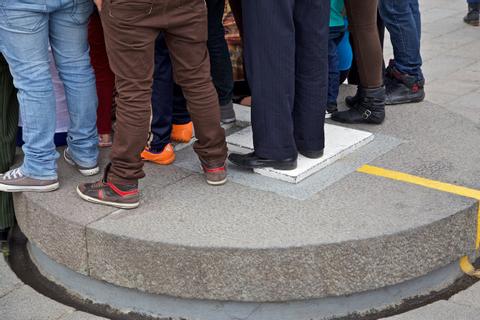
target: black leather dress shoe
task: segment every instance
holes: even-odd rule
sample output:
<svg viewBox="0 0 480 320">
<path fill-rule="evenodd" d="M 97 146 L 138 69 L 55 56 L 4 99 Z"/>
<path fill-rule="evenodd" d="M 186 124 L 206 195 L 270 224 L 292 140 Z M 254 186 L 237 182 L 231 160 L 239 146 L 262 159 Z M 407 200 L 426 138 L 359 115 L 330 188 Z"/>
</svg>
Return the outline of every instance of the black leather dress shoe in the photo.
<svg viewBox="0 0 480 320">
<path fill-rule="evenodd" d="M 254 152 L 247 154 L 243 154 L 233 153 L 229 155 L 228 159 L 234 164 L 240 167 L 245 168 L 251 169 L 260 168 L 273 168 L 279 170 L 292 170 L 296 169 L 297 165 L 297 158 L 292 158 L 281 160 L 276 160 L 261 158 L 256 155 Z"/>
<path fill-rule="evenodd" d="M 304 156 L 311 159 L 317 159 L 321 158 L 324 154 L 324 149 L 320 150 L 298 150 L 299 153 Z"/>
</svg>

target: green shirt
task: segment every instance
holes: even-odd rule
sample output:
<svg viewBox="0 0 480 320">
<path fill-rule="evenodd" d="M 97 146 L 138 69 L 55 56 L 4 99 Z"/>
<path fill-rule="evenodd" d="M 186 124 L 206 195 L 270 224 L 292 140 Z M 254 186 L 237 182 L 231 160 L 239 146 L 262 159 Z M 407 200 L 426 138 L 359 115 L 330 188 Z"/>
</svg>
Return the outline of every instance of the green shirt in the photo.
<svg viewBox="0 0 480 320">
<path fill-rule="evenodd" d="M 344 7 L 344 0 L 330 0 L 331 4 L 330 17 L 330 21 L 329 26 L 332 27 L 344 26 L 344 13 L 343 15 Z"/>
</svg>

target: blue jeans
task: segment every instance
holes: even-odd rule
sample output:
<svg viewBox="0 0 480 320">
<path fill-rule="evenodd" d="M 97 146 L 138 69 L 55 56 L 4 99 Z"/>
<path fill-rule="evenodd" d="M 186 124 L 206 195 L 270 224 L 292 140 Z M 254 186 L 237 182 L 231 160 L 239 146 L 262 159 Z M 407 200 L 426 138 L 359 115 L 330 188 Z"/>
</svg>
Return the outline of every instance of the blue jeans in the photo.
<svg viewBox="0 0 480 320">
<path fill-rule="evenodd" d="M 70 125 L 67 140 L 71 156 L 80 165 L 88 167 L 95 165 L 98 159 L 96 120 L 97 99 L 94 74 L 90 62 L 87 35 L 87 23 L 93 8 L 93 2 L 89 0 L 5 0 L 0 2 L 0 50 L 4 55 L 10 67 L 18 93 L 23 128 L 24 152 L 25 157 L 21 170 L 27 176 L 38 179 L 57 179 L 57 154 L 54 143 L 56 108 L 52 80 L 49 67 L 49 42 L 52 49 L 60 77 L 64 84 L 70 119 Z"/>
<path fill-rule="evenodd" d="M 343 38 L 345 30 L 345 27 L 330 27 L 329 33 L 328 54 L 328 67 L 329 71 L 328 84 L 328 104 L 336 104 L 338 96 L 339 90 L 340 81 L 339 58 L 337 50 L 339 44 Z"/>
<path fill-rule="evenodd" d="M 390 34 L 394 53 L 395 66 L 400 72 L 414 76 L 420 81 L 424 79 L 421 68 L 422 64 L 422 60 L 420 52 L 421 28 L 421 19 L 418 0 L 379 0 L 379 11 L 382 19 L 386 27 Z"/>
</svg>

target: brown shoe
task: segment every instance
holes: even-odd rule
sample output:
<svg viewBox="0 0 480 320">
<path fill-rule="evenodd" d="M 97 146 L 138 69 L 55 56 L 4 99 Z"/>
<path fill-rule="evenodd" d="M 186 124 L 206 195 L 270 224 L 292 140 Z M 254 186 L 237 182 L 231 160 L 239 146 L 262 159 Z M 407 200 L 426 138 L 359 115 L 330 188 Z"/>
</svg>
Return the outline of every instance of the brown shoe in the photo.
<svg viewBox="0 0 480 320">
<path fill-rule="evenodd" d="M 5 192 L 48 192 L 56 190 L 59 188 L 59 184 L 58 179 L 47 180 L 30 178 L 23 174 L 20 168 L 16 168 L 9 171 L 3 174 L 0 174 L 0 191 Z"/>
<path fill-rule="evenodd" d="M 202 166 L 206 180 L 206 182 L 210 185 L 217 186 L 225 184 L 227 181 L 227 175 L 226 166 L 225 164 L 221 166 L 212 166 L 202 161 Z"/>
<path fill-rule="evenodd" d="M 103 179 L 94 183 L 85 183 L 77 186 L 77 194 L 83 199 L 89 202 L 110 206 L 123 209 L 133 209 L 139 207 L 139 196 L 138 183 L 126 184 L 121 184 L 109 182 L 106 179 L 109 167 L 108 165 Z"/>
</svg>

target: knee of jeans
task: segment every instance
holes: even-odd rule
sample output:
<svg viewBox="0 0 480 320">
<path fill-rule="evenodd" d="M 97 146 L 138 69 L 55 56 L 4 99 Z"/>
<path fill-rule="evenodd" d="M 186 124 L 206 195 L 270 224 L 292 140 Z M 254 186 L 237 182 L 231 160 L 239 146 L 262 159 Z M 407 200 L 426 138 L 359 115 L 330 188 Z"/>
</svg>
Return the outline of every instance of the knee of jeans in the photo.
<svg viewBox="0 0 480 320">
<path fill-rule="evenodd" d="M 53 87 L 51 75 L 48 63 L 44 62 L 38 63 L 30 62 L 32 63 L 24 63 L 17 65 L 12 69 L 12 73 L 14 80 L 15 87 L 20 90 L 28 91 L 29 94 L 35 94 L 39 95 L 43 92 L 49 92 L 53 90 Z"/>
</svg>

